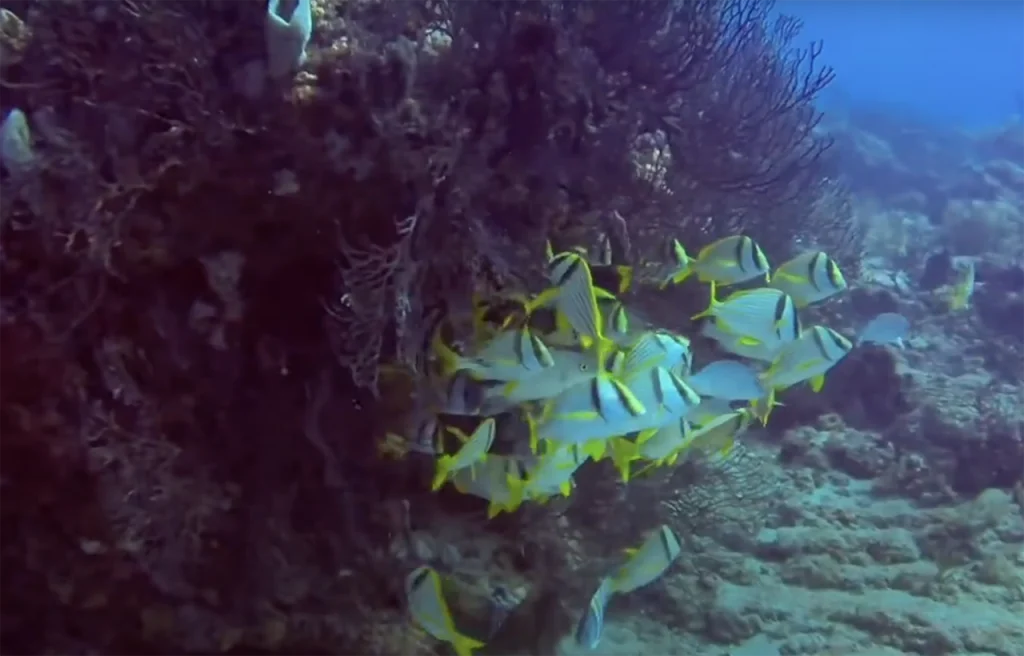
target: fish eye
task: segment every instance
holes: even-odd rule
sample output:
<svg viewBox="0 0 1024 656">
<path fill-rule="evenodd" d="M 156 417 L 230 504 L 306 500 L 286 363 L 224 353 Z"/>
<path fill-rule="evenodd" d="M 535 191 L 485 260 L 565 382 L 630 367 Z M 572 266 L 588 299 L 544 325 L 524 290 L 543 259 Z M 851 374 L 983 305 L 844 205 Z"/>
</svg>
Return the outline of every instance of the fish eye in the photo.
<svg viewBox="0 0 1024 656">
<path fill-rule="evenodd" d="M 589 364 L 585 362 L 579 363 L 579 367 L 580 371 L 585 372 L 589 370 Z"/>
</svg>

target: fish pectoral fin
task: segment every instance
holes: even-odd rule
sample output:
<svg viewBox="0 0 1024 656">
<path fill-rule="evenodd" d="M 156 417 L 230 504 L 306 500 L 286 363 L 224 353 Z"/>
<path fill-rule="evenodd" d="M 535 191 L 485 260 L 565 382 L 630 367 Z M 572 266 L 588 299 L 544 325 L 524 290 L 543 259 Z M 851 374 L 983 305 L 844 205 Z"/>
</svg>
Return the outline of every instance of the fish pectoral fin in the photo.
<svg viewBox="0 0 1024 656">
<path fill-rule="evenodd" d="M 825 377 L 822 373 L 822 375 L 816 376 L 810 379 L 810 384 L 813 391 L 817 393 L 821 391 L 823 387 L 825 381 Z"/>
<path fill-rule="evenodd" d="M 561 291 L 559 287 L 552 287 L 542 291 L 532 299 L 525 302 L 524 308 L 528 316 L 533 313 L 536 309 L 546 306 L 556 299 Z"/>
<path fill-rule="evenodd" d="M 619 277 L 618 293 L 623 294 L 629 290 L 632 284 L 634 272 L 632 267 L 627 265 L 617 265 L 616 267 Z"/>
<path fill-rule="evenodd" d="M 636 547 L 628 547 L 623 550 L 625 555 L 629 557 L 631 557 L 637 553 L 639 549 Z"/>
<path fill-rule="evenodd" d="M 642 445 L 651 438 L 658 432 L 659 428 L 652 428 L 641 431 L 637 436 L 636 439 L 636 445 Z"/>
<path fill-rule="evenodd" d="M 470 440 L 470 436 L 461 430 L 455 427 L 451 426 L 445 426 L 445 429 L 457 438 L 461 442 L 464 444 Z"/>
<path fill-rule="evenodd" d="M 570 496 L 571 491 L 572 487 L 571 485 L 571 481 L 568 480 L 560 485 L 559 489 L 563 496 L 567 497 Z"/>
<path fill-rule="evenodd" d="M 454 461 L 454 457 L 450 456 L 442 456 L 437 461 L 434 479 L 432 480 L 431 490 L 435 491 L 439 490 L 447 479 Z"/>
<path fill-rule="evenodd" d="M 581 452 L 591 457 L 595 462 L 600 460 L 604 457 L 606 446 L 606 440 L 590 440 L 582 445 Z"/>
<path fill-rule="evenodd" d="M 452 637 L 451 644 L 457 656 L 472 656 L 472 652 L 485 646 L 485 643 L 471 638 L 462 634 L 455 632 Z"/>
</svg>

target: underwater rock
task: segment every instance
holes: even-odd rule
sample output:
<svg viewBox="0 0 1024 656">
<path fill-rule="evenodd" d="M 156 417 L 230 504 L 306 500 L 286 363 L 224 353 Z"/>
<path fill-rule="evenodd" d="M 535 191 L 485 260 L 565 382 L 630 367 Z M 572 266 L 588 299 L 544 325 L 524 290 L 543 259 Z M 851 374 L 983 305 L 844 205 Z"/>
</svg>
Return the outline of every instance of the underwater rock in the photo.
<svg viewBox="0 0 1024 656">
<path fill-rule="evenodd" d="M 976 263 L 976 282 L 981 283 L 995 291 L 1009 293 L 1024 292 L 1024 266 L 1018 263 L 1009 261 L 1005 258 L 995 258 L 983 257 Z"/>
<path fill-rule="evenodd" d="M 979 318 L 993 332 L 1012 338 L 1024 345 L 1024 293 L 1018 292 L 1005 292 L 981 286 L 975 293 L 973 299 Z"/>
<path fill-rule="evenodd" d="M 857 314 L 868 318 L 873 317 L 885 312 L 895 312 L 899 310 L 899 303 L 894 293 L 887 289 L 860 287 L 853 287 L 849 292 L 851 305 Z"/>
<path fill-rule="evenodd" d="M 858 434 L 863 439 L 850 439 L 851 435 L 847 433 L 840 439 L 832 439 L 827 442 L 824 450 L 832 467 L 856 479 L 867 480 L 879 477 L 888 469 L 893 460 L 891 450 L 885 446 L 881 439 L 866 439 L 868 434 Z"/>
<path fill-rule="evenodd" d="M 855 428 L 883 429 L 893 423 L 899 416 L 912 410 L 912 405 L 906 393 L 906 388 L 911 382 L 911 378 L 897 374 L 895 357 L 891 348 L 872 345 L 863 345 L 855 349 L 834 367 L 827 378 L 824 393 L 828 398 L 830 407 L 841 416 L 846 424 Z"/>
<path fill-rule="evenodd" d="M 933 290 L 943 285 L 947 284 L 952 280 L 953 272 L 952 256 L 948 250 L 944 249 L 936 253 L 929 255 L 925 261 L 924 269 L 918 281 L 918 285 L 925 290 Z"/>
<path fill-rule="evenodd" d="M 809 423 L 823 415 L 834 412 L 850 427 L 861 429 L 883 430 L 914 408 L 907 393 L 912 378 L 897 373 L 895 357 L 889 348 L 865 344 L 854 349 L 828 373 L 822 393 L 816 393 L 805 385 L 796 386 L 785 391 L 780 400 L 784 403 L 771 414 L 771 426 L 782 430 Z"/>
</svg>

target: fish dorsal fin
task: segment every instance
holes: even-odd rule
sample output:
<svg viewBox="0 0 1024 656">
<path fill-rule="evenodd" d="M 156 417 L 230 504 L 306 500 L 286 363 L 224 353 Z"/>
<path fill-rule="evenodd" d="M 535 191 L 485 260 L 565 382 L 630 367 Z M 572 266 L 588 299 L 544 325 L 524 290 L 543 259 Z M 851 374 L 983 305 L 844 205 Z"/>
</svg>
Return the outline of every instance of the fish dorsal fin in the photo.
<svg viewBox="0 0 1024 656">
<path fill-rule="evenodd" d="M 623 370 L 628 378 L 653 366 L 664 356 L 665 351 L 655 332 L 647 332 L 628 350 L 623 363 Z"/>
<path fill-rule="evenodd" d="M 471 436 L 466 434 L 465 432 L 453 426 L 445 426 L 445 429 L 457 438 L 460 442 L 464 444 L 468 442 L 471 438 Z"/>
</svg>

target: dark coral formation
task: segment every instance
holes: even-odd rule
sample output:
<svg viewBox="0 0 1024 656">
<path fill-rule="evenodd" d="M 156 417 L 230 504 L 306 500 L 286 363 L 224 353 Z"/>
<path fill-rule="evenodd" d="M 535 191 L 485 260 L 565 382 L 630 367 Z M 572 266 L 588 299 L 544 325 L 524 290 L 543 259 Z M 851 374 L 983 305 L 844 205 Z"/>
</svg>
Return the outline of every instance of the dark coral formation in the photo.
<svg viewBox="0 0 1024 656">
<path fill-rule="evenodd" d="M 842 417 L 845 423 L 854 428 L 884 431 L 902 416 L 913 409 L 912 380 L 898 373 L 894 353 L 883 346 L 863 345 L 854 349 L 830 371 L 821 393 L 816 393 L 804 384 L 786 391 L 782 398 L 783 405 L 773 410 L 771 417 L 772 427 L 784 430 L 791 427 L 813 423 L 820 416 L 834 413 Z"/>
<path fill-rule="evenodd" d="M 798 233 L 813 230 L 851 271 L 861 255 L 844 186 L 831 179 L 812 101 L 833 75 L 816 61 L 820 49 L 793 49 L 797 21 L 769 18 L 769 3 L 758 0 L 707 0 L 599 3 L 423 1 L 315 3 L 316 26 L 305 66 L 292 80 L 265 77 L 262 2 L 15 0 L 4 4 L 2 110 L 21 109 L 29 119 L 36 158 L 32 174 L 3 176 L 0 318 L 3 509 L 3 648 L 8 651 L 181 651 L 399 652 L 419 647 L 392 630 L 395 559 L 385 553 L 392 536 L 374 518 L 380 500 L 411 495 L 412 485 L 376 459 L 374 440 L 396 399 L 375 399 L 382 362 L 421 368 L 425 342 L 440 318 L 463 312 L 474 292 L 525 285 L 536 278 L 546 238 L 581 242 L 619 227 L 633 263 L 649 260 L 671 236 L 696 245 L 739 230 L 755 236 L 779 262 Z"/>
</svg>

